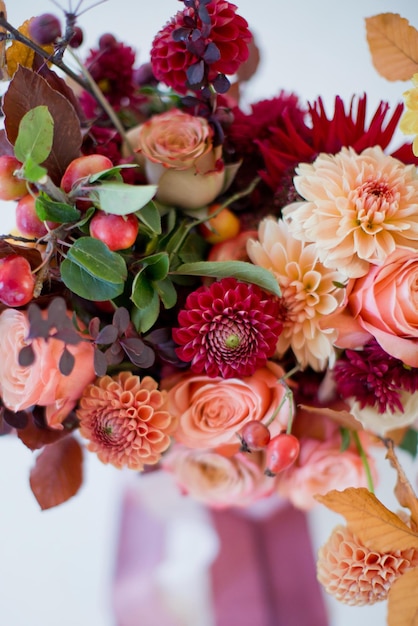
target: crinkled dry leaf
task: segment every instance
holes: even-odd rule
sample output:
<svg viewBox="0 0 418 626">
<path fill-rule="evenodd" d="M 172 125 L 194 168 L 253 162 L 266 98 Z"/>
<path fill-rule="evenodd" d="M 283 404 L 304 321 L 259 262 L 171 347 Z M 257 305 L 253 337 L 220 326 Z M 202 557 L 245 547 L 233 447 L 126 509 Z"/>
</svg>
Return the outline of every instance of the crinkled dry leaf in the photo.
<svg viewBox="0 0 418 626">
<path fill-rule="evenodd" d="M 402 574 L 392 585 L 388 595 L 388 626 L 418 626 L 418 598 L 417 594 L 418 584 L 418 567 Z"/>
<path fill-rule="evenodd" d="M 336 422 L 342 427 L 347 428 L 351 430 L 362 430 L 363 428 L 362 424 L 348 411 L 343 409 L 339 410 L 323 407 L 314 406 L 299 404 L 299 408 L 310 413 L 315 413 L 327 418 L 331 419 Z"/>
<path fill-rule="evenodd" d="M 366 27 L 367 39 L 374 66 L 380 75 L 391 81 L 401 80 L 405 81 L 411 79 L 414 73 L 418 72 L 418 32 L 406 19 L 395 13 L 382 13 L 366 19 Z"/>
<path fill-rule="evenodd" d="M 32 48 L 18 41 L 13 41 L 12 45 L 6 49 L 6 61 L 8 73 L 12 77 L 20 65 L 27 68 L 31 69 L 33 64 L 35 53 Z M 21 34 L 30 39 L 29 34 L 29 24 L 32 18 L 25 21 L 18 29 Z M 55 48 L 51 45 L 44 46 L 41 46 L 47 54 L 53 54 Z"/>
<path fill-rule="evenodd" d="M 411 525 L 414 530 L 418 530 L 418 500 L 412 487 L 396 456 L 392 442 L 388 442 L 388 449 L 387 456 L 392 466 L 397 471 L 397 483 L 395 489 L 395 494 L 400 505 L 409 509 L 411 513 Z"/>
<path fill-rule="evenodd" d="M 322 496 L 317 495 L 316 499 L 332 510 L 344 516 L 348 526 L 356 537 L 368 547 L 381 553 L 412 548 L 418 549 L 418 534 L 412 530 L 395 514 L 388 509 L 370 492 L 365 488 L 348 488 L 343 491 L 333 490 Z"/>
</svg>

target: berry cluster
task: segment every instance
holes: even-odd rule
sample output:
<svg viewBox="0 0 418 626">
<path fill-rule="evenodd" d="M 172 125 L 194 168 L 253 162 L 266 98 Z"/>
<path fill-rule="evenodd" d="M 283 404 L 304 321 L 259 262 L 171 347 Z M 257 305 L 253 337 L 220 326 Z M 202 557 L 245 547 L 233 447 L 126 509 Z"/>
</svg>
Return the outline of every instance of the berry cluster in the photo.
<svg viewBox="0 0 418 626">
<path fill-rule="evenodd" d="M 287 432 L 282 432 L 272 438 L 268 426 L 258 420 L 253 420 L 246 423 L 240 434 L 241 446 L 241 451 L 246 452 L 261 451 L 265 451 L 265 475 L 273 477 L 292 466 L 298 457 L 300 449 L 299 441 L 297 437 Z"/>
</svg>

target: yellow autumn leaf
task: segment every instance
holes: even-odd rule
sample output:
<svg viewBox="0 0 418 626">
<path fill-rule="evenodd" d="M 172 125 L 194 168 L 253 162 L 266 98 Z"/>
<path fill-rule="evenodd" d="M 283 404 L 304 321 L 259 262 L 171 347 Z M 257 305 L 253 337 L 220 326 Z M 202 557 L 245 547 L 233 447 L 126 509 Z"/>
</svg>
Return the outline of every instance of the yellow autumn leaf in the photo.
<svg viewBox="0 0 418 626">
<path fill-rule="evenodd" d="M 414 568 L 401 575 L 392 585 L 388 595 L 388 626 L 418 626 L 418 597 L 417 593 L 418 585 L 418 568 Z"/>
<path fill-rule="evenodd" d="M 414 73 L 418 72 L 418 31 L 404 18 L 398 14 L 390 13 L 382 13 L 366 19 L 366 31 L 368 44 L 372 57 L 373 65 L 380 75 L 391 81 L 401 80 L 403 81 L 410 80 Z"/>
<path fill-rule="evenodd" d="M 19 65 L 27 68 L 32 69 L 34 57 L 35 53 L 33 49 L 23 43 L 17 41 L 13 41 L 12 45 L 6 49 L 6 63 L 9 76 L 12 77 L 16 71 Z M 25 21 L 18 29 L 21 34 L 30 39 L 29 34 L 29 24 L 32 18 Z M 41 47 L 51 56 L 55 48 L 51 45 Z"/>
<path fill-rule="evenodd" d="M 398 501 L 401 506 L 409 509 L 411 514 L 411 525 L 414 530 L 418 530 L 418 500 L 412 486 L 400 464 L 395 453 L 393 442 L 387 440 L 386 444 L 388 448 L 387 456 L 392 466 L 397 471 L 397 483 L 395 489 L 395 494 Z"/>
<path fill-rule="evenodd" d="M 418 549 L 418 534 L 412 530 L 394 513 L 388 509 L 370 492 L 365 488 L 348 488 L 343 491 L 333 490 L 324 495 L 317 495 L 316 499 L 330 509 L 344 516 L 348 526 L 355 536 L 370 549 L 383 553 L 412 548 Z"/>
</svg>

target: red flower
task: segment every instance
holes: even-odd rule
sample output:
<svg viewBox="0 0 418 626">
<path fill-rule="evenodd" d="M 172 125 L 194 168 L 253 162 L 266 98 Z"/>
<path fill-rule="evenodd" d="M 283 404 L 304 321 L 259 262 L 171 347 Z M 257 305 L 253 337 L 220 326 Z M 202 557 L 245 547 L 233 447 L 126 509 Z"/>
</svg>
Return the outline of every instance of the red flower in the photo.
<svg viewBox="0 0 418 626">
<path fill-rule="evenodd" d="M 179 93 L 187 93 L 188 87 L 187 70 L 203 60 L 208 69 L 207 81 L 213 82 L 219 74 L 231 75 L 235 73 L 239 67 L 248 57 L 248 45 L 252 37 L 245 19 L 236 14 L 236 6 L 225 0 L 212 0 L 206 7 L 210 20 L 210 25 L 203 23 L 200 16 L 194 8 L 190 7 L 178 12 L 154 38 L 151 51 L 151 60 L 153 72 L 156 78 L 170 86 Z M 201 37 L 196 40 L 195 35 L 199 30 Z M 199 13 L 205 7 L 199 6 Z M 196 27 L 190 27 L 194 23 Z"/>
<path fill-rule="evenodd" d="M 182 346 L 176 349 L 179 359 L 191 363 L 191 370 L 196 373 L 204 372 L 211 377 L 221 376 L 225 378 L 250 376 L 274 354 L 278 338 L 282 329 L 282 324 L 278 321 L 279 309 L 279 301 L 263 292 L 260 288 L 252 284 L 240 283 L 232 278 L 225 278 L 207 287 L 201 287 L 187 297 L 185 309 L 179 313 L 178 321 L 181 327 L 173 329 L 173 339 Z"/>
</svg>

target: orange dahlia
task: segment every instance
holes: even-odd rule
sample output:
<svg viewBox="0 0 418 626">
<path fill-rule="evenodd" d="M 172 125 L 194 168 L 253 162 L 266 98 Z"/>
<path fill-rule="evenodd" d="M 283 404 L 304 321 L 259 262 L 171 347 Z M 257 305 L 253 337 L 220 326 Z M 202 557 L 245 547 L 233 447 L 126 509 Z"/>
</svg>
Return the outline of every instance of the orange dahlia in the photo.
<svg viewBox="0 0 418 626">
<path fill-rule="evenodd" d="M 90 451 L 95 452 L 103 463 L 110 463 L 119 468 L 126 467 L 137 470 L 142 470 L 145 464 L 156 464 L 160 459 L 162 454 L 170 445 L 170 435 L 175 425 L 175 420 L 166 409 L 166 392 L 158 390 L 158 383 L 148 375 L 142 379 L 129 372 L 122 372 L 113 377 L 107 375 L 97 379 L 95 383 L 88 385 L 81 398 L 77 416 L 80 421 L 80 434 L 89 441 L 87 447 Z"/>
</svg>

